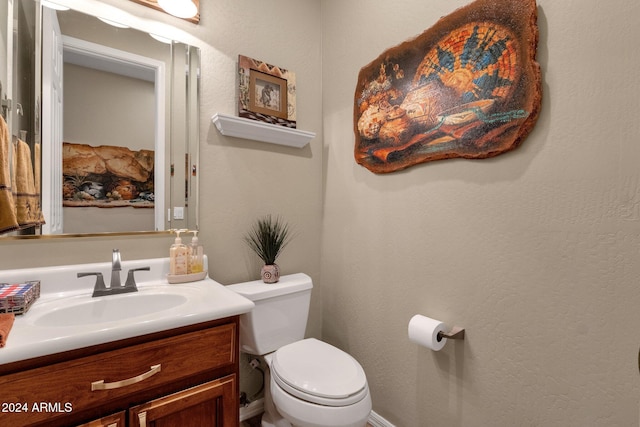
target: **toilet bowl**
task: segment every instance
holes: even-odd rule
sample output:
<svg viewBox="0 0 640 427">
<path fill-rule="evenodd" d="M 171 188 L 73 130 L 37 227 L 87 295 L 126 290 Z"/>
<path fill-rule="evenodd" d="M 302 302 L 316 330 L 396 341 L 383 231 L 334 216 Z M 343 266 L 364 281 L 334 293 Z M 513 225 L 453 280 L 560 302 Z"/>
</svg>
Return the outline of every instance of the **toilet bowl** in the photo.
<svg viewBox="0 0 640 427">
<path fill-rule="evenodd" d="M 328 426 L 361 427 L 366 424 L 371 408 L 371 400 L 365 374 L 358 362 L 348 354 L 324 342 L 311 338 L 287 345 L 265 358 L 270 369 L 270 386 L 271 397 L 279 413 L 293 425 L 303 427 L 323 427 Z"/>
<path fill-rule="evenodd" d="M 303 273 L 281 277 L 278 283 L 266 285 L 261 281 L 248 282 L 229 286 L 230 289 L 252 300 L 256 308 L 240 317 L 240 334 L 241 350 L 250 354 L 263 356 L 268 366 L 265 377 L 265 413 L 262 419 L 262 427 L 365 427 L 372 408 L 371 398 L 365 374 L 360 364 L 349 354 L 329 344 L 313 338 L 303 339 L 308 313 L 312 283 L 311 278 Z"/>
</svg>

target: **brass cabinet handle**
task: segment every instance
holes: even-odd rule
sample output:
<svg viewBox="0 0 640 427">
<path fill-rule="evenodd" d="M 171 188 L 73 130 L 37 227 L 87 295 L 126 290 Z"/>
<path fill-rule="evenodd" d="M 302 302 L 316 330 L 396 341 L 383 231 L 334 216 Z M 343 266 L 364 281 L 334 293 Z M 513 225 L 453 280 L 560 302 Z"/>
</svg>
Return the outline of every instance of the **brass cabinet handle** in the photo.
<svg viewBox="0 0 640 427">
<path fill-rule="evenodd" d="M 135 377 L 119 381 L 109 383 L 105 383 L 104 380 L 96 381 L 91 383 L 91 391 L 102 390 L 106 390 L 119 388 L 135 384 L 144 380 L 152 376 L 161 371 L 161 364 L 151 366 L 149 371 Z"/>
<path fill-rule="evenodd" d="M 146 427 L 146 411 L 145 411 L 138 414 L 139 422 L 139 427 Z"/>
</svg>

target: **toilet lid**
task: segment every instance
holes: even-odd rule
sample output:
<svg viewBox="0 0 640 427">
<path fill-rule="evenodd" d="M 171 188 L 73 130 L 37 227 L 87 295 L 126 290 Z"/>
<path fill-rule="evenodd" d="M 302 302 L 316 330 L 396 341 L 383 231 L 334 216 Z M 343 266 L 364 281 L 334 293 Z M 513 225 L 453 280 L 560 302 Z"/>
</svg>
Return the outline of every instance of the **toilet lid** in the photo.
<svg viewBox="0 0 640 427">
<path fill-rule="evenodd" d="M 354 403 L 364 398 L 367 392 L 366 376 L 361 366 L 352 356 L 337 348 L 316 339 L 310 338 L 281 347 L 274 354 L 271 369 L 274 380 L 286 391 L 305 400 L 325 405 L 336 406 L 342 406 Z"/>
</svg>

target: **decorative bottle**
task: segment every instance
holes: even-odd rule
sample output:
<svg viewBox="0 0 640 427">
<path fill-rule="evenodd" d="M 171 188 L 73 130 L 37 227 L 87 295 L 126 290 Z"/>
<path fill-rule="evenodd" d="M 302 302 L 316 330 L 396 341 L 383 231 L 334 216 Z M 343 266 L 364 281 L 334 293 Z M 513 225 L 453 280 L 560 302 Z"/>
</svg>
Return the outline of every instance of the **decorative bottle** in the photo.
<svg viewBox="0 0 640 427">
<path fill-rule="evenodd" d="M 189 259 L 188 266 L 188 273 L 200 273 L 204 271 L 203 261 L 204 261 L 203 247 L 199 243 L 197 234 L 199 234 L 197 230 L 191 231 L 194 235 L 188 248 Z"/>
<path fill-rule="evenodd" d="M 180 237 L 180 233 L 184 230 L 175 230 L 176 236 L 174 243 L 170 248 L 170 275 L 180 275 L 187 274 L 188 270 L 188 249 L 186 245 L 182 243 L 182 239 Z"/>
</svg>

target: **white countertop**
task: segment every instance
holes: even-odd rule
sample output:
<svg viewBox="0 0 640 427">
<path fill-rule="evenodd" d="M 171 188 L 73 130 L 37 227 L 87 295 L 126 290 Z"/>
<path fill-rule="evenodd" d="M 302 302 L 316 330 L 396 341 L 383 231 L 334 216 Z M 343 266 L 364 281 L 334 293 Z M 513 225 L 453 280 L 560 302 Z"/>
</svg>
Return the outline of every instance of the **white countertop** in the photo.
<svg viewBox="0 0 640 427">
<path fill-rule="evenodd" d="M 166 279 L 168 271 L 168 258 L 122 262 L 122 283 L 129 269 L 150 266 L 152 270 L 135 272 L 139 292 L 135 293 L 99 297 L 97 299 L 124 298 L 128 295 L 144 296 L 149 293 L 179 293 L 187 297 L 185 302 L 158 312 L 134 316 L 124 315 L 122 319 L 103 322 L 61 326 L 43 324 L 37 319 L 61 307 L 61 301 L 87 301 L 91 296 L 96 277 L 77 278 L 77 272 L 101 271 L 108 287 L 111 273 L 111 263 L 82 264 L 69 266 L 0 271 L 0 283 L 15 283 L 32 280 L 41 280 L 41 296 L 25 314 L 17 315 L 5 347 L 0 349 L 0 364 L 8 363 L 104 343 L 242 314 L 251 311 L 254 306 L 253 302 L 237 294 L 210 278 L 195 282 L 180 284 L 169 284 Z"/>
</svg>

